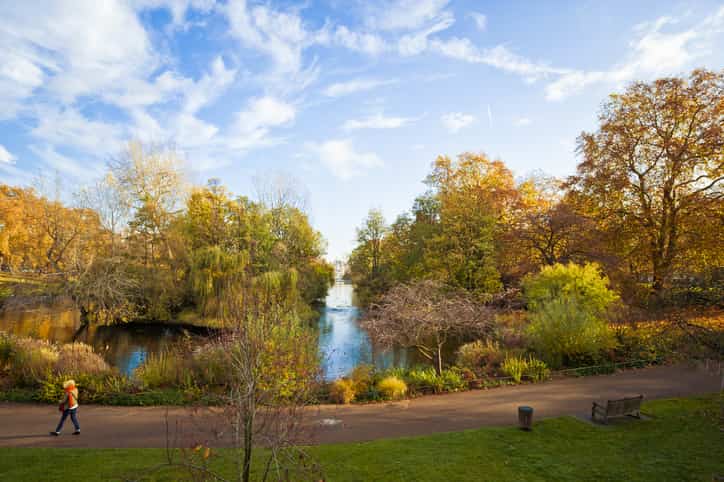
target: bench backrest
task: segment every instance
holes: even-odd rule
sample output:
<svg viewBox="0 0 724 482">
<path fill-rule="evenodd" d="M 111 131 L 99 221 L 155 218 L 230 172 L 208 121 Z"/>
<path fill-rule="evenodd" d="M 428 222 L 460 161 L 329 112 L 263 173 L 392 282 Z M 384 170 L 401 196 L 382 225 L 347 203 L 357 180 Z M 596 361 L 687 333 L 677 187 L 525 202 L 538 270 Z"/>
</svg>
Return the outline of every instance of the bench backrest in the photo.
<svg viewBox="0 0 724 482">
<path fill-rule="evenodd" d="M 639 410 L 644 396 L 637 396 L 639 397 L 626 398 L 618 400 L 609 400 L 607 403 L 606 411 L 608 415 L 620 415 L 625 414 Z"/>
</svg>

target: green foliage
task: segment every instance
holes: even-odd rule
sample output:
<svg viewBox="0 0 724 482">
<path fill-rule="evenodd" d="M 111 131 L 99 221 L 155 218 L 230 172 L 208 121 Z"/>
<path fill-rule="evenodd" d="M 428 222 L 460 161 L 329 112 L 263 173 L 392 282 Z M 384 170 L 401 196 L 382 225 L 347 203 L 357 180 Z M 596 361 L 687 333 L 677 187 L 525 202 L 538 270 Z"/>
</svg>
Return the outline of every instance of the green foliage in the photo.
<svg viewBox="0 0 724 482">
<path fill-rule="evenodd" d="M 577 300 L 564 298 L 547 302 L 536 311 L 531 314 L 532 321 L 528 329 L 528 333 L 535 351 L 541 355 L 547 362 L 555 368 L 571 365 L 576 359 L 587 357 L 595 359 L 600 356 L 600 352 L 613 348 L 615 344 L 615 339 L 607 322 L 587 312 L 579 307 Z"/>
<path fill-rule="evenodd" d="M 506 358 L 503 362 L 501 367 L 504 373 L 509 376 L 513 378 L 516 383 L 520 383 L 524 374 L 525 374 L 528 369 L 528 363 L 526 359 L 522 357 L 511 356 Z"/>
<path fill-rule="evenodd" d="M 530 355 L 526 361 L 525 376 L 531 380 L 535 382 L 539 382 L 547 380 L 550 376 L 550 370 L 546 364 L 542 361 L 537 359 Z"/>
<path fill-rule="evenodd" d="M 570 364 L 574 359 L 582 357 L 596 357 L 603 351 L 614 347 L 616 342 L 605 318 L 607 311 L 612 304 L 618 300 L 618 296 L 608 288 L 608 280 L 600 274 L 599 268 L 595 264 L 577 265 L 571 263 L 567 265 L 557 264 L 543 268 L 538 274 L 526 277 L 523 284 L 531 315 L 531 322 L 527 332 L 534 348 L 547 362 L 555 368 Z"/>
<path fill-rule="evenodd" d="M 422 279 L 436 280 L 457 288 L 462 288 L 484 299 L 502 288 L 498 259 L 501 253 L 500 235 L 504 230 L 504 221 L 516 195 L 512 173 L 499 161 L 492 161 L 483 154 L 463 153 L 455 161 L 443 156 L 437 158 L 426 182 L 431 190 L 416 199 L 410 212 L 401 214 L 389 228 L 379 212 L 371 211 L 358 231 L 358 244 L 350 258 L 351 279 L 357 288 L 363 303 L 368 303 L 395 285 Z"/>
<path fill-rule="evenodd" d="M 346 378 L 342 378 L 332 382 L 329 389 L 329 397 L 332 402 L 340 404 L 349 404 L 354 399 L 355 395 L 354 386 L 352 381 Z"/>
<path fill-rule="evenodd" d="M 417 393 L 426 393 L 431 392 L 436 393 L 453 392 L 463 390 L 467 387 L 467 384 L 458 370 L 452 369 L 445 369 L 438 375 L 434 368 L 428 367 L 423 368 L 413 368 L 406 371 L 402 377 L 407 383 L 411 391 Z"/>
<path fill-rule="evenodd" d="M 366 394 L 372 387 L 374 379 L 374 368 L 372 365 L 362 364 L 355 367 L 349 376 L 353 386 L 353 389 L 357 397 Z"/>
<path fill-rule="evenodd" d="M 382 396 L 387 399 L 394 399 L 392 400 L 403 398 L 407 392 L 407 384 L 401 379 L 394 376 L 389 376 L 384 378 L 378 383 L 377 387 Z"/>
<path fill-rule="evenodd" d="M 601 274 L 600 267 L 594 263 L 587 263 L 583 265 L 571 263 L 546 266 L 536 274 L 527 276 L 523 281 L 523 287 L 529 310 L 535 312 L 542 309 L 548 302 L 564 299 L 575 301 L 578 309 L 595 317 L 600 317 L 604 315 L 612 304 L 618 300 L 618 295 L 609 288 L 609 279 Z"/>
</svg>

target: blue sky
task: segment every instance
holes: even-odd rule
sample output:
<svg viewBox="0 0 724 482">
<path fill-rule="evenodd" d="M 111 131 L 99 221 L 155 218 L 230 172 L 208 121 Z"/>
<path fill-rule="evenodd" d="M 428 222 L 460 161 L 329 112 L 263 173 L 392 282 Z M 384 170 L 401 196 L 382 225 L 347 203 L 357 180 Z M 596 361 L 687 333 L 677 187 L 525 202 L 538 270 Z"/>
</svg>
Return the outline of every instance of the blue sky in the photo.
<svg viewBox="0 0 724 482">
<path fill-rule="evenodd" d="M 68 192 L 94 180 L 129 139 L 174 144 L 185 158 L 190 177 L 199 184 L 215 176 L 236 193 L 254 196 L 254 177 L 282 172 L 306 185 L 311 219 L 329 242 L 329 259 L 343 256 L 354 246 L 355 229 L 370 207 L 381 208 L 390 222 L 424 190 L 423 180 L 436 155 L 478 150 L 503 160 L 519 177 L 538 170 L 562 177 L 575 171 L 576 160 L 573 150 L 577 134 L 595 127 L 596 113 L 605 97 L 633 80 L 685 73 L 695 67 L 721 69 L 724 65 L 724 4 L 714 1 L 637 1 L 515 2 L 423 0 L 234 1 L 194 0 L 58 0 L 21 2 L 0 0 L 0 182 L 27 186 L 38 173 L 60 173 Z"/>
</svg>

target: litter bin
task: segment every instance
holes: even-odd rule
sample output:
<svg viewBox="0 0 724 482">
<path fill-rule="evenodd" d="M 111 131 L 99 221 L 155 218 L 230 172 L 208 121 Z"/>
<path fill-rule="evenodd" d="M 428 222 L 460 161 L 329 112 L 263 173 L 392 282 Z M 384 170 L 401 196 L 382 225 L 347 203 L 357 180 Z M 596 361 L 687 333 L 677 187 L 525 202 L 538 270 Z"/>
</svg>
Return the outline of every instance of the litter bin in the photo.
<svg viewBox="0 0 724 482">
<path fill-rule="evenodd" d="M 522 430 L 530 431 L 532 428 L 533 408 L 529 406 L 519 406 L 518 411 L 519 425 Z"/>
</svg>

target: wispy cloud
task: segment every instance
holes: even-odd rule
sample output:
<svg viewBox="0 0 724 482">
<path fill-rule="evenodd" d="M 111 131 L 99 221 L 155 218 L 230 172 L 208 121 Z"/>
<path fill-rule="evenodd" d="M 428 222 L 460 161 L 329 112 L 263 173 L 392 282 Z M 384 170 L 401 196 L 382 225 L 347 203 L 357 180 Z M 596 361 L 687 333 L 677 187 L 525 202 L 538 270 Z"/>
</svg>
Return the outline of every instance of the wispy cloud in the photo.
<svg viewBox="0 0 724 482">
<path fill-rule="evenodd" d="M 493 126 L 493 118 L 492 111 L 490 105 L 488 105 L 487 108 L 487 112 L 489 123 L 489 127 L 492 128 Z"/>
<path fill-rule="evenodd" d="M 390 129 L 399 128 L 409 124 L 415 120 L 415 118 L 409 117 L 384 116 L 383 114 L 378 114 L 361 119 L 352 119 L 345 121 L 342 127 L 346 131 L 361 129 Z"/>
<path fill-rule="evenodd" d="M 481 31 L 485 31 L 487 29 L 487 25 L 488 21 L 486 15 L 482 14 L 478 12 L 470 12 L 469 15 L 473 20 L 475 24 L 477 29 Z"/>
<path fill-rule="evenodd" d="M 324 94 L 329 97 L 338 97 L 353 94 L 359 92 L 368 91 L 379 87 L 397 84 L 399 81 L 396 79 L 357 79 L 349 81 L 336 83 L 330 85 L 324 90 Z"/>
<path fill-rule="evenodd" d="M 526 117 L 520 117 L 515 120 L 514 123 L 517 126 L 526 126 L 531 124 L 531 119 Z"/>
<path fill-rule="evenodd" d="M 431 22 L 435 23 L 442 18 L 452 17 L 452 13 L 445 9 L 451 0 L 394 0 L 375 3 L 370 1 L 367 6 L 368 11 L 366 21 L 370 28 L 388 31 L 405 30 L 416 30 Z"/>
<path fill-rule="evenodd" d="M 546 86 L 546 99 L 551 100 L 560 100 L 577 93 L 592 84 L 601 83 L 621 84 L 634 79 L 649 79 L 657 76 L 677 74 L 680 70 L 691 64 L 697 59 L 710 53 L 715 47 L 714 39 L 724 32 L 724 7 L 720 7 L 717 11 L 706 17 L 702 22 L 687 29 L 676 31 L 663 31 L 668 27 L 672 27 L 679 23 L 677 19 L 670 17 L 661 17 L 654 21 L 640 24 L 634 28 L 634 38 L 629 44 L 630 50 L 625 61 L 607 70 L 590 71 L 576 70 L 565 73 L 553 82 Z"/>
<path fill-rule="evenodd" d="M 441 120 L 443 124 L 448 131 L 452 133 L 456 133 L 463 128 L 467 127 L 475 121 L 475 117 L 472 115 L 459 112 L 451 112 L 441 116 Z"/>
<path fill-rule="evenodd" d="M 488 65 L 502 70 L 520 75 L 533 82 L 538 78 L 569 73 L 571 69 L 564 69 L 553 67 L 545 63 L 532 61 L 514 53 L 503 45 L 481 50 L 474 45 L 469 39 L 454 37 L 446 40 L 434 39 L 430 45 L 432 50 L 440 54 L 451 58 L 468 62 Z"/>
</svg>

